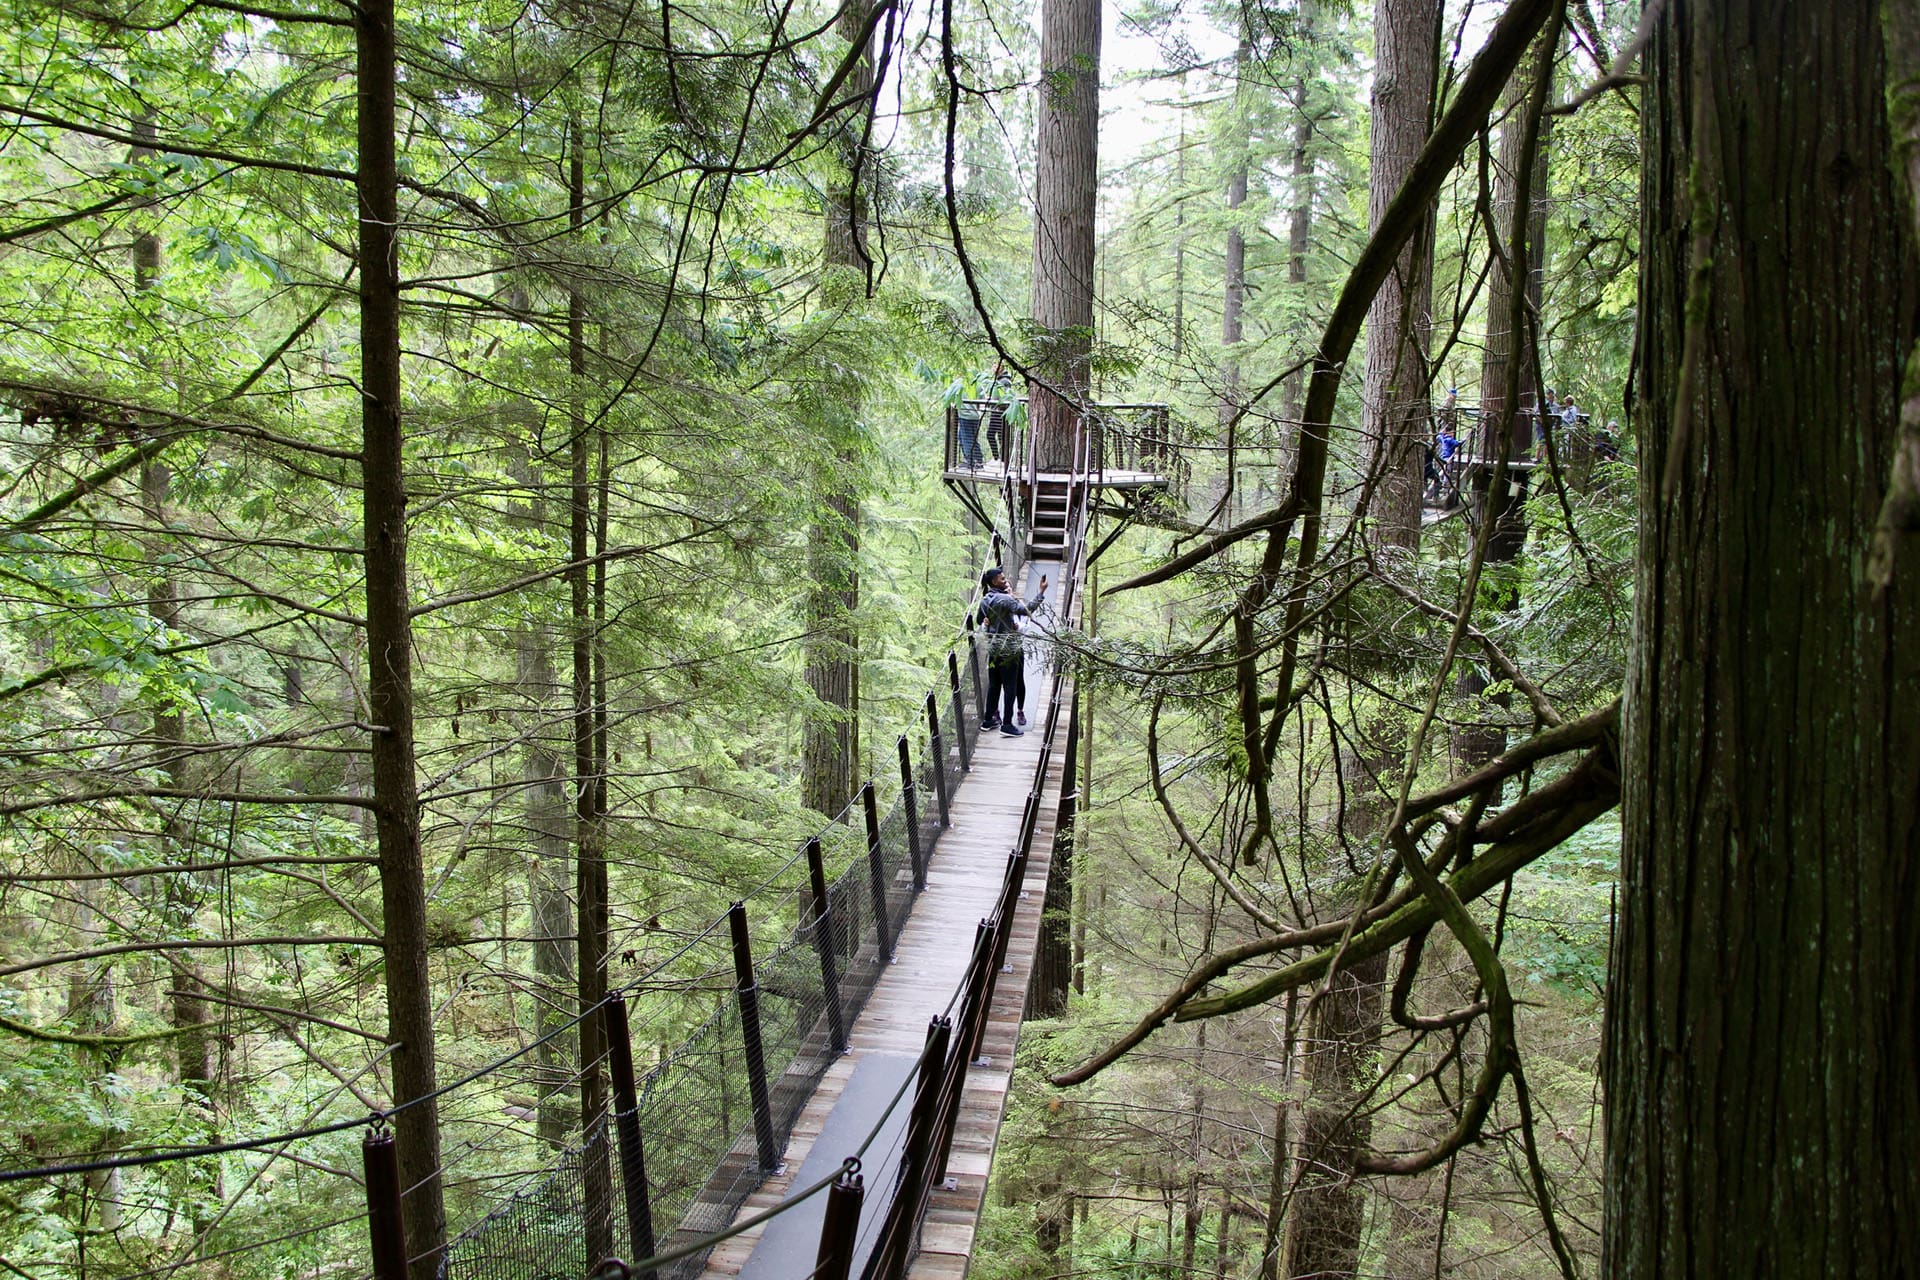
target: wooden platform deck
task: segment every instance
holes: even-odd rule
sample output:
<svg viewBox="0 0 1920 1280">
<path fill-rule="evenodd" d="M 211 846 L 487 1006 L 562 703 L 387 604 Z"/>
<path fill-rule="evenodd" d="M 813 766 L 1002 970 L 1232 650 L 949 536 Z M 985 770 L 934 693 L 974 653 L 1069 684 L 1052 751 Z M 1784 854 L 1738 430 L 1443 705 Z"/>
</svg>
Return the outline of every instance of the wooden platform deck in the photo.
<svg viewBox="0 0 1920 1280">
<path fill-rule="evenodd" d="M 930 1017 L 945 1011 L 966 969 L 977 922 L 992 912 L 1039 755 L 1049 677 L 1030 659 L 1027 712 L 1033 722 L 1024 738 L 983 733 L 973 765 L 952 804 L 953 825 L 941 835 L 929 866 L 928 883 L 899 938 L 894 960 L 849 1034 L 851 1052 L 830 1068 L 797 1122 L 782 1171 L 749 1197 L 738 1216 L 744 1218 L 776 1205 L 795 1187 L 818 1141 L 843 1099 L 864 1118 L 851 1145 L 865 1138 L 866 1116 L 886 1105 L 868 1096 L 856 1105 L 847 1088 L 864 1058 L 873 1061 L 864 1089 L 903 1071 L 898 1059 L 920 1055 Z M 969 1070 L 948 1169 L 954 1190 L 935 1189 L 921 1236 L 921 1253 L 908 1274 L 916 1280 L 955 1280 L 967 1271 L 1010 1083 L 1052 850 L 1065 755 L 1063 738 L 1057 739 L 1007 955 L 1010 971 L 999 975 L 982 1050 L 990 1064 Z M 813 1267 L 824 1195 L 780 1218 L 741 1234 L 715 1249 L 707 1263 L 707 1277 L 804 1278 Z M 868 1196 L 861 1219 L 861 1239 L 874 1234 L 895 1176 L 898 1151 L 871 1150 L 862 1160 Z M 827 1170 L 854 1150 L 822 1150 L 814 1166 Z M 795 1226 L 776 1231 L 773 1226 L 790 1218 Z M 836 1145 L 847 1142 L 845 1122 Z M 810 1220 L 812 1231 L 793 1229 Z"/>
<path fill-rule="evenodd" d="M 1165 488 L 1171 485 L 1169 477 L 1156 471 L 1111 469 L 1091 475 L 1088 479 L 1097 487 L 1120 489 Z M 958 467 L 946 469 L 942 475 L 948 481 L 971 481 L 998 487 L 1005 479 L 1006 471 L 1002 461 L 987 459 L 978 468 Z M 1076 478 L 1069 472 L 1041 471 L 1037 478 L 1043 483 L 1064 484 Z M 1014 478 L 1016 482 L 1025 481 L 1024 472 L 1016 471 Z"/>
</svg>

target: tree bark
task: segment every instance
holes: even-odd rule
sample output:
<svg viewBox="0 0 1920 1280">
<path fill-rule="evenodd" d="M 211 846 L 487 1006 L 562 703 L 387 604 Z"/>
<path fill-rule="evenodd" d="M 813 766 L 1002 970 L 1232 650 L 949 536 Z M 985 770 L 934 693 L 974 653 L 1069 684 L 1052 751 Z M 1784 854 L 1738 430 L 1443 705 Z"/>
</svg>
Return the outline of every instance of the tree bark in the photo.
<svg viewBox="0 0 1920 1280">
<path fill-rule="evenodd" d="M 1308 254 L 1310 245 L 1314 190 L 1314 166 L 1310 148 L 1314 126 L 1308 112 L 1310 84 L 1304 62 L 1292 85 L 1294 119 L 1291 162 L 1291 203 L 1288 221 L 1288 261 L 1287 278 L 1291 291 L 1302 296 L 1308 277 Z M 1302 368 L 1286 378 L 1282 386 L 1281 417 L 1289 435 L 1296 429 L 1303 407 L 1305 372 Z M 1312 48 L 1315 0 L 1301 0 L 1299 12 L 1300 40 L 1303 50 Z M 1283 462 L 1278 479 L 1283 487 L 1290 464 Z"/>
<path fill-rule="evenodd" d="M 426 902 L 415 763 L 409 604 L 407 504 L 401 412 L 401 362 L 396 91 L 397 65 L 393 0 L 369 0 L 354 10 L 356 41 L 363 511 L 368 661 L 367 697 L 374 725 L 370 750 L 383 911 L 384 963 L 395 1104 L 414 1103 L 396 1117 L 396 1142 L 412 1280 L 433 1280 L 446 1240 L 436 1101 L 426 1100 L 436 1087 L 434 1026 L 426 941 Z"/>
<path fill-rule="evenodd" d="M 1480 519 L 1493 521 L 1485 559 L 1499 607 L 1511 613 L 1520 609 L 1519 589 L 1511 567 L 1523 555 L 1527 539 L 1526 508 L 1529 474 L 1510 466 L 1532 455 L 1534 415 L 1541 410 L 1543 385 L 1536 342 L 1530 341 L 1525 314 L 1539 315 L 1544 296 L 1545 214 L 1547 170 L 1545 136 L 1550 117 L 1529 121 L 1528 92 L 1542 74 L 1551 76 L 1552 43 L 1540 42 L 1511 81 L 1494 182 L 1490 233 L 1506 247 L 1488 274 L 1487 299 L 1488 328 L 1482 365 L 1480 419 L 1469 454 L 1478 461 L 1472 470 L 1473 502 Z M 1505 729 L 1495 726 L 1456 729 L 1451 745 L 1455 774 L 1468 775 L 1497 757 L 1506 745 Z M 1463 699 L 1478 698 L 1492 683 L 1487 672 L 1469 661 L 1455 678 L 1455 693 Z M 1511 695 L 1501 694 L 1488 701 L 1491 717 L 1511 707 Z M 1504 486 L 1494 487 L 1495 465 L 1502 456 L 1509 464 Z M 1513 234 L 1522 219 L 1528 231 L 1523 242 Z M 1536 131 L 1529 158 L 1529 129 Z M 1516 271 L 1525 285 L 1516 293 Z"/>
<path fill-rule="evenodd" d="M 1079 417 L 1089 401 L 1094 310 L 1099 64 L 1101 28 L 1099 0 L 1043 0 L 1032 311 L 1037 345 L 1034 364 L 1044 382 L 1030 386 L 1030 431 L 1041 470 L 1065 470 L 1072 462 L 1072 446 Z"/>
<path fill-rule="evenodd" d="M 1624 716 L 1623 866 L 1606 1023 L 1607 1196 L 1602 1273 L 1609 1276 L 1920 1276 L 1920 1165 L 1911 1157 L 1920 1119 L 1920 714 L 1920 567 L 1906 557 L 1882 591 L 1864 573 L 1878 510 L 1889 480 L 1920 291 L 1912 230 L 1902 220 L 1891 178 L 1885 61 L 1877 6 L 1864 0 L 1752 4 L 1702 0 L 1663 10 L 1646 56 L 1638 421 L 1641 515 L 1635 617 Z"/>
<path fill-rule="evenodd" d="M 1222 357 L 1218 417 L 1223 429 L 1230 429 L 1240 407 L 1243 378 L 1239 348 L 1244 338 L 1243 314 L 1245 295 L 1245 237 L 1238 215 L 1245 203 L 1249 186 L 1249 144 L 1245 112 L 1239 109 L 1245 70 L 1251 55 L 1250 37 L 1243 30 L 1235 52 L 1234 108 L 1228 121 L 1229 171 L 1226 194 L 1227 226 L 1224 256 L 1221 331 Z"/>
<path fill-rule="evenodd" d="M 807 638 L 804 648 L 805 677 L 812 693 L 827 710 L 824 716 L 808 716 L 804 724 L 802 754 L 802 803 L 829 819 L 843 811 L 855 795 L 859 770 L 859 641 L 858 626 L 860 521 L 859 456 L 855 426 L 862 410 L 859 382 L 847 378 L 835 413 L 840 436 L 820 470 L 820 508 L 808 530 Z M 826 192 L 823 291 L 831 303 L 848 310 L 865 296 L 870 264 L 866 247 L 869 195 L 877 179 L 875 158 L 865 146 L 874 76 L 870 46 L 847 77 L 846 94 L 864 103 L 843 126 L 836 149 L 839 171 Z M 870 0 L 860 0 L 841 14 L 840 33 L 849 41 L 860 39 L 871 13 Z"/>
<path fill-rule="evenodd" d="M 1412 551 L 1419 544 L 1425 444 L 1429 438 L 1430 388 L 1429 361 L 1435 214 L 1430 205 L 1370 306 L 1363 397 L 1364 429 L 1372 456 L 1370 466 L 1378 486 L 1371 503 L 1380 542 Z M 1442 9 L 1439 0 L 1377 0 L 1375 7 L 1375 72 L 1372 101 L 1369 227 L 1376 230 L 1419 155 L 1431 127 Z"/>
<path fill-rule="evenodd" d="M 569 579 L 572 640 L 572 718 L 575 780 L 576 984 L 579 1010 L 581 1127 L 587 1143 L 581 1152 L 587 1257 L 597 1259 L 609 1256 L 612 1250 L 611 1185 L 604 1025 L 598 1014 L 586 1014 L 604 1001 L 608 988 L 607 962 L 609 915 L 604 825 L 599 814 L 601 771 L 598 755 L 595 667 L 596 634 L 591 597 L 594 438 L 585 409 L 587 305 L 577 287 L 568 293 L 568 351 L 572 388 L 569 400 L 570 436 Z M 580 244 L 585 222 L 585 165 L 582 121 L 576 113 L 568 126 L 569 226 L 574 242 Z"/>
</svg>

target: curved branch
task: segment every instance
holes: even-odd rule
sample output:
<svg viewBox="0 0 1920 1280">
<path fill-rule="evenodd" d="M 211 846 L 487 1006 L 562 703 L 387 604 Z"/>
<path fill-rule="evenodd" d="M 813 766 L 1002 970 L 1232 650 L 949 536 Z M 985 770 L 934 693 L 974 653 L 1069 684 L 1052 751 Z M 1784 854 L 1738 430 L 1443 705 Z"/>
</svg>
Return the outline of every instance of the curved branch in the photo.
<svg viewBox="0 0 1920 1280">
<path fill-rule="evenodd" d="M 1163 690 L 1154 697 L 1146 741 L 1151 784 L 1156 798 L 1182 845 L 1216 881 L 1232 900 L 1251 918 L 1266 929 L 1279 932 L 1282 927 L 1277 917 L 1263 910 L 1246 896 L 1245 891 L 1233 882 L 1230 873 L 1211 857 L 1189 833 L 1168 796 L 1159 760 L 1157 729 L 1165 695 Z"/>
</svg>

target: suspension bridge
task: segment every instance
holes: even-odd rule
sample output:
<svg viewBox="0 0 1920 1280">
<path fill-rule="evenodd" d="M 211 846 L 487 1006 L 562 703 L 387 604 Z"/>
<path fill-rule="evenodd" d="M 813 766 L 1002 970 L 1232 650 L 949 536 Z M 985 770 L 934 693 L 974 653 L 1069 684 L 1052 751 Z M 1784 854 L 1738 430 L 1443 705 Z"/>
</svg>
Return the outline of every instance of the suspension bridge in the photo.
<svg viewBox="0 0 1920 1280">
<path fill-rule="evenodd" d="M 358 1132 L 365 1208 L 239 1248 L 205 1251 L 121 1280 L 230 1271 L 246 1255 L 275 1246 L 313 1264 L 288 1275 L 408 1280 L 430 1262 L 438 1280 L 626 1280 L 960 1277 L 969 1261 L 1012 1074 L 1058 829 L 1074 820 L 1077 733 L 1072 674 L 1036 644 L 1025 655 L 1030 731 L 1020 737 L 985 732 L 987 644 L 971 608 L 940 680 L 895 744 L 896 773 L 866 781 L 854 802 L 774 873 L 665 961 L 506 1055 L 458 1074 L 434 1093 L 449 1141 L 439 1173 L 455 1230 L 437 1259 L 414 1254 L 406 1241 L 392 1115 L 428 1099 L 321 1123 L 355 1081 L 316 1102 L 308 1128 L 261 1137 L 0 1172 L 0 1189 L 164 1174 L 166 1169 L 248 1152 L 254 1182 L 283 1159 L 299 1177 Z M 1184 485 L 1185 466 L 1162 406 L 1111 406 L 1085 415 L 1051 467 L 1043 466 L 1016 403 L 968 402 L 947 411 L 944 479 L 992 536 L 992 551 L 1024 599 L 1049 578 L 1052 627 L 1078 627 L 1083 571 L 1100 550 L 1087 539 L 1097 501 L 1122 520 Z M 600 1060 L 559 1070 L 557 1048 L 593 1018 L 608 1049 Z M 716 1000 L 666 976 L 690 966 L 733 973 L 730 992 Z M 503 1127 L 519 1149 L 549 1152 L 543 1168 L 498 1171 Z M 580 1116 L 581 1081 L 604 1071 L 611 1095 L 601 1115 Z M 656 1023 L 687 1026 L 674 1047 L 660 1050 Z M 338 1258 L 366 1259 L 343 1273 Z"/>
</svg>

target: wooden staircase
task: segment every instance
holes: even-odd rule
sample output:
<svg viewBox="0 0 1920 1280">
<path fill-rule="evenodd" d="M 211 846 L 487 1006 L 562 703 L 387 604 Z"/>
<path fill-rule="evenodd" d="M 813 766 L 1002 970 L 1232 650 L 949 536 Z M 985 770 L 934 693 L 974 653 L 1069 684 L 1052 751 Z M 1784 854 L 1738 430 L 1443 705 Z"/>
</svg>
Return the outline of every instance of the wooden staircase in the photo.
<svg viewBox="0 0 1920 1280">
<path fill-rule="evenodd" d="M 1042 478 L 1036 482 L 1033 504 L 1033 519 L 1028 538 L 1028 560 L 1058 560 L 1064 559 L 1068 536 L 1070 485 L 1068 480 Z"/>
</svg>

